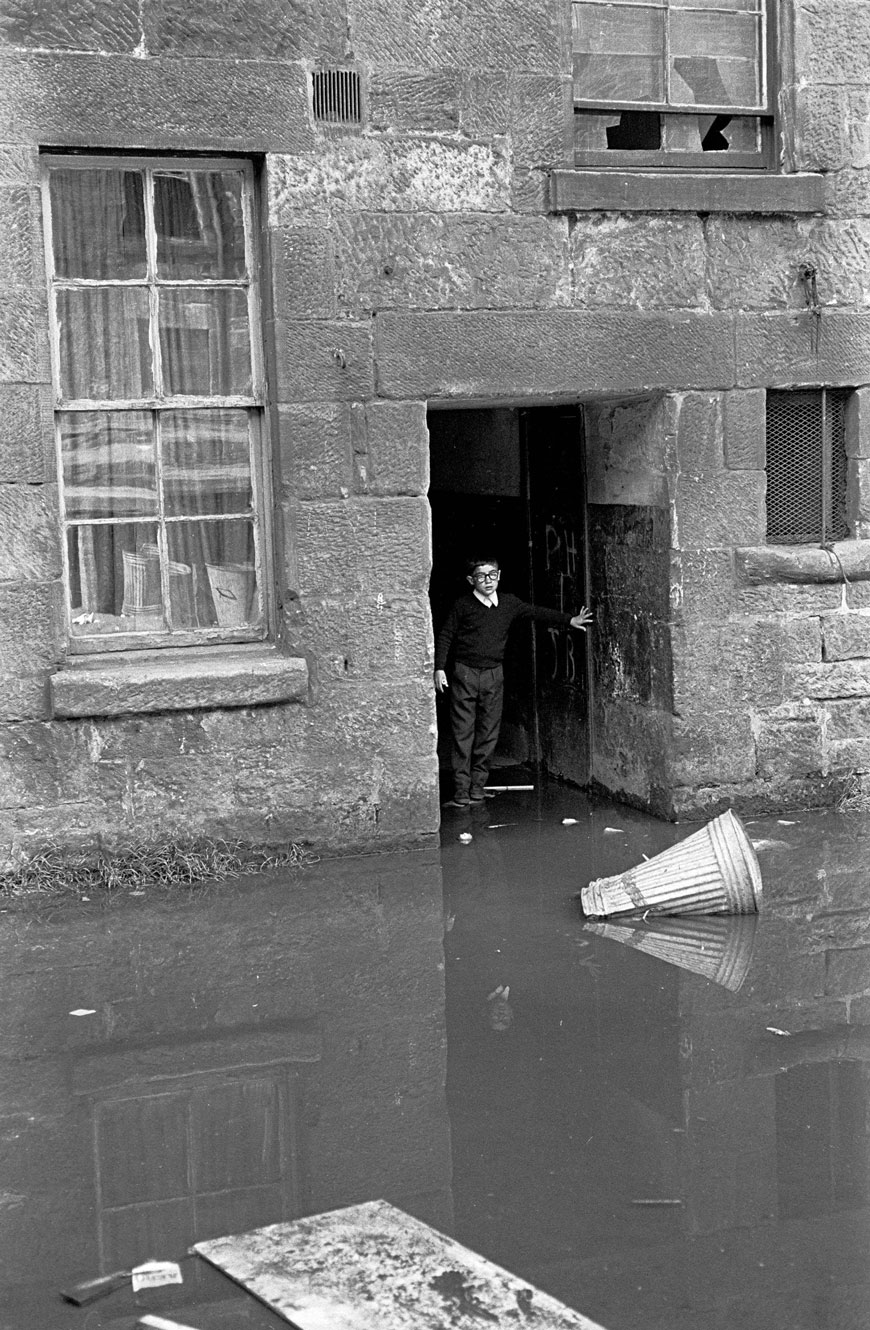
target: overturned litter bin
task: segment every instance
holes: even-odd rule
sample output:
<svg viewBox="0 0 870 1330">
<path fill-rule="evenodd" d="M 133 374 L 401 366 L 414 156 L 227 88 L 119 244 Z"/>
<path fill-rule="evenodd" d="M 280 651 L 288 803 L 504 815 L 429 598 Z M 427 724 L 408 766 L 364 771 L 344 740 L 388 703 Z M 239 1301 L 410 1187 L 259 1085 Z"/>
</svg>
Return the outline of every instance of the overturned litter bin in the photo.
<svg viewBox="0 0 870 1330">
<path fill-rule="evenodd" d="M 617 915 L 645 915 L 750 914 L 760 912 L 762 893 L 761 873 L 755 851 L 739 818 L 729 809 L 690 837 L 625 873 L 592 881 L 579 894 L 583 914 L 589 918 L 602 918 Z"/>
</svg>

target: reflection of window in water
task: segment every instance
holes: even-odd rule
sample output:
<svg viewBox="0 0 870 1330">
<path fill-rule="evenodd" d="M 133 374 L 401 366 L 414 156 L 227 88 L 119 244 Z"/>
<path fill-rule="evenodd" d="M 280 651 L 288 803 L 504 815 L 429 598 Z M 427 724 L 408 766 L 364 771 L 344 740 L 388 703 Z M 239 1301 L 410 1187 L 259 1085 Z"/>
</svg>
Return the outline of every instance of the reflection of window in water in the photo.
<svg viewBox="0 0 870 1330">
<path fill-rule="evenodd" d="M 150 163 L 59 156 L 48 158 L 45 199 L 51 234 L 51 309 L 56 328 L 54 374 L 60 479 L 66 530 L 65 554 L 71 636 L 80 650 L 108 635 L 130 636 L 129 646 L 186 643 L 192 635 L 243 640 L 264 635 L 261 525 L 267 519 L 262 502 L 262 390 L 255 370 L 259 343 L 249 315 L 256 273 L 248 271 L 247 253 L 253 230 L 253 175 L 248 164 Z"/>
<path fill-rule="evenodd" d="M 796 1066 L 774 1077 L 777 1153 L 778 1210 L 780 1219 L 802 1219 L 867 1205 L 870 1188 L 868 1174 L 868 1078 L 867 1063 L 835 1061 Z"/>
</svg>

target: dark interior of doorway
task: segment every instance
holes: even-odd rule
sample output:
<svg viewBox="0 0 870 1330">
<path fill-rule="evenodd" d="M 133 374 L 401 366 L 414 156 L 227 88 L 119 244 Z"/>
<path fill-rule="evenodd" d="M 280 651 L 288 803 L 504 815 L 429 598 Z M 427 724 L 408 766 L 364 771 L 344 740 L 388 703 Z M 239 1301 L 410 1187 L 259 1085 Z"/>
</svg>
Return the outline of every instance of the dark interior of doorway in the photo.
<svg viewBox="0 0 870 1330">
<path fill-rule="evenodd" d="M 433 564 L 430 595 L 436 634 L 456 596 L 467 593 L 464 562 L 469 555 L 498 558 L 502 571 L 502 588 L 533 602 L 573 612 L 586 600 L 585 509 L 582 411 L 579 407 L 432 410 L 429 414 Z M 583 635 L 520 623 L 512 632 L 505 664 L 505 709 L 492 783 L 516 784 L 536 780 L 543 774 L 588 785 L 590 769 L 588 659 Z M 438 750 L 444 788 L 449 790 L 449 725 L 446 698 L 438 698 Z"/>
</svg>

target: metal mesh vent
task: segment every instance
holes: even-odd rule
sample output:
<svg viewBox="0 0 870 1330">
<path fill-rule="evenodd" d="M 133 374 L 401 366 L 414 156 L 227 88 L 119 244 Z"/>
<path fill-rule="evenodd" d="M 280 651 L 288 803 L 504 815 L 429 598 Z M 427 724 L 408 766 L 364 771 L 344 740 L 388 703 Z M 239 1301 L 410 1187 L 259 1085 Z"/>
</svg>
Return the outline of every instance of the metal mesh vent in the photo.
<svg viewBox="0 0 870 1330">
<path fill-rule="evenodd" d="M 316 122 L 329 125 L 357 125 L 362 122 L 360 75 L 353 70 L 329 69 L 314 72 L 312 76 L 313 88 L 313 109 Z"/>
<path fill-rule="evenodd" d="M 848 537 L 850 533 L 846 513 L 845 407 L 849 390 L 810 389 L 768 392 L 766 414 L 767 538 L 770 543 L 795 544 L 815 544 Z"/>
</svg>

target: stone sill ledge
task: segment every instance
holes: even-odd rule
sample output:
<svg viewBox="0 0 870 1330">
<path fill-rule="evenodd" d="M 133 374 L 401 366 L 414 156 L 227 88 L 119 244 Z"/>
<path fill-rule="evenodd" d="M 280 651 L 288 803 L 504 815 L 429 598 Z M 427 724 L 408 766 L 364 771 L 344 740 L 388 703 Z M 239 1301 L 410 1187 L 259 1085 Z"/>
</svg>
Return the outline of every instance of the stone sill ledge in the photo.
<svg viewBox="0 0 870 1330">
<path fill-rule="evenodd" d="M 51 709 L 56 717 L 111 716 L 181 710 L 243 707 L 273 703 L 306 701 L 308 686 L 308 669 L 306 659 L 279 654 L 277 650 L 260 646 L 247 649 L 218 649 L 173 653 L 171 657 L 159 652 L 140 652 L 95 656 L 70 661 L 50 678 Z"/>
<path fill-rule="evenodd" d="M 670 211 L 757 214 L 823 213 L 825 206 L 825 181 L 823 175 L 806 173 L 783 175 L 761 172 L 685 172 L 666 170 L 622 170 L 587 168 L 571 170 L 555 170 L 550 173 L 549 208 L 551 212 L 601 211 L 640 212 Z"/>
<path fill-rule="evenodd" d="M 833 542 L 830 552 L 817 546 L 765 546 L 736 549 L 735 556 L 738 578 L 743 585 L 755 585 L 784 583 L 807 584 L 827 584 L 870 580 L 870 539 Z"/>
</svg>

